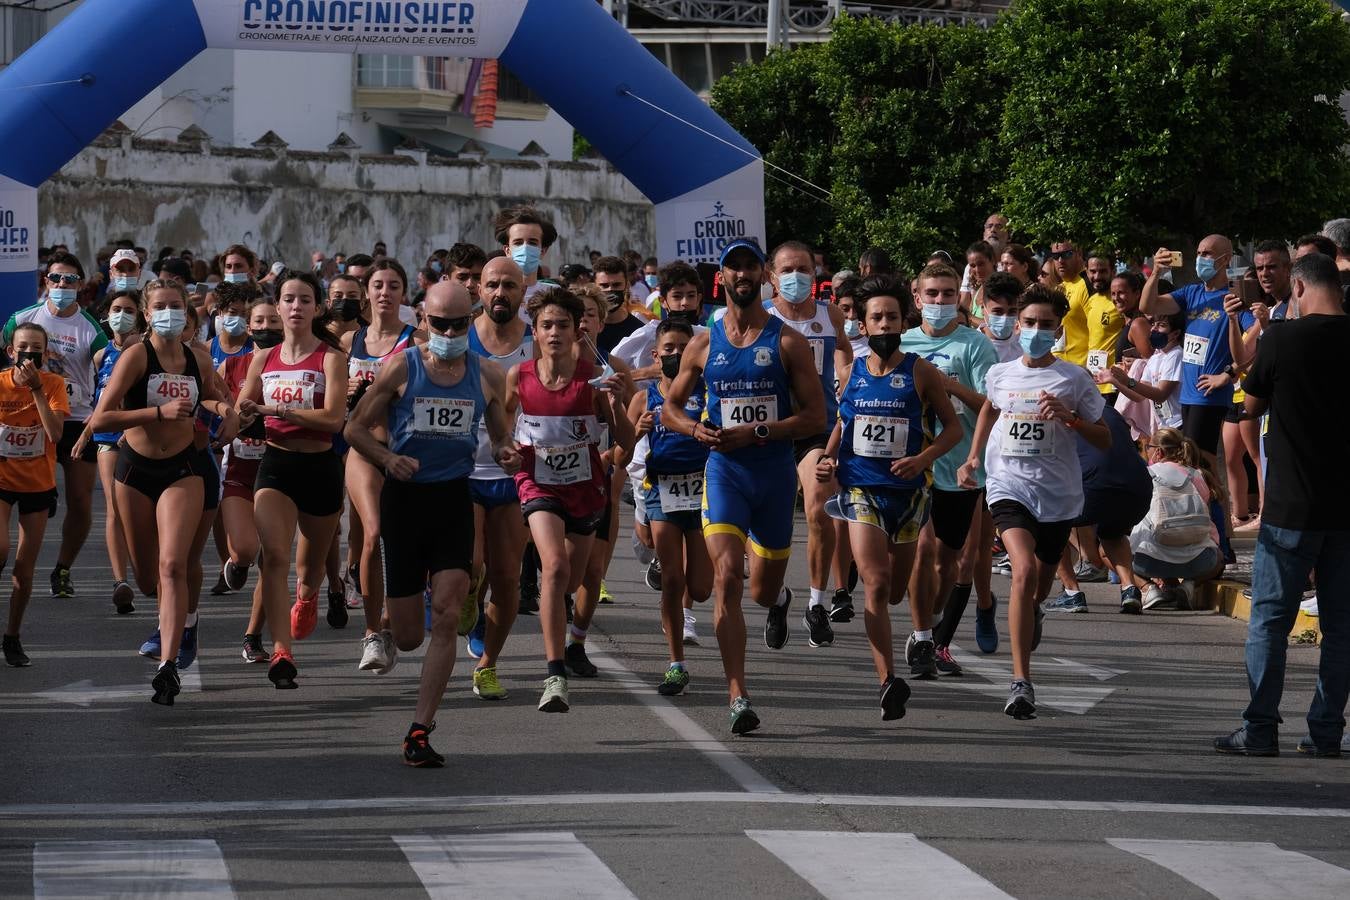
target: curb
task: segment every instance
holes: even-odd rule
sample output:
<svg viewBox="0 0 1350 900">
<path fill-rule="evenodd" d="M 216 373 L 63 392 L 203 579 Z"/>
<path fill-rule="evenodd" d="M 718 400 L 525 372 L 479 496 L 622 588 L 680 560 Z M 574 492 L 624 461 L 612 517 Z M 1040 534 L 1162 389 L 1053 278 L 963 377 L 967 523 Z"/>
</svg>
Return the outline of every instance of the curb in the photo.
<svg viewBox="0 0 1350 900">
<path fill-rule="evenodd" d="M 1201 609 L 1209 609 L 1242 621 L 1250 621 L 1251 601 L 1242 593 L 1250 586 L 1237 582 L 1220 580 L 1206 583 L 1201 588 Z M 1295 643 L 1320 645 L 1322 637 L 1318 618 L 1308 615 L 1300 610 L 1297 614 L 1290 635 L 1291 641 Z"/>
</svg>

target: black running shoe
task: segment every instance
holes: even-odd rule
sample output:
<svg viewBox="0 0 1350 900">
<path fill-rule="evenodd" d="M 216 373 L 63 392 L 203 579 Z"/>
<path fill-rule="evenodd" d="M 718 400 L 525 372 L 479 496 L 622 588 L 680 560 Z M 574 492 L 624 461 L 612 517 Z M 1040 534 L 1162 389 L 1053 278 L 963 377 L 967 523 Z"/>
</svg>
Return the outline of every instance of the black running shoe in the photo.
<svg viewBox="0 0 1350 900">
<path fill-rule="evenodd" d="M 222 569 L 221 578 L 231 591 L 240 591 L 246 586 L 250 565 L 237 565 L 231 560 L 227 559 Z"/>
<path fill-rule="evenodd" d="M 597 677 L 598 669 L 588 658 L 584 643 L 573 643 L 566 646 L 564 657 L 565 664 L 572 674 L 578 677 L 587 678 Z"/>
<path fill-rule="evenodd" d="M 886 679 L 880 690 L 880 704 L 883 711 L 883 721 L 889 721 L 901 719 L 906 715 L 905 705 L 911 694 L 911 690 L 903 679 L 892 675 Z"/>
<path fill-rule="evenodd" d="M 538 615 L 539 609 L 539 590 L 537 585 L 527 584 L 520 584 L 520 604 L 518 612 L 521 615 Z"/>
<path fill-rule="evenodd" d="M 152 681 L 152 687 L 154 691 L 151 702 L 161 705 L 170 706 L 174 705 L 174 698 L 181 692 L 181 681 L 175 661 L 170 660 L 161 665 Z"/>
<path fill-rule="evenodd" d="M 71 571 L 69 567 L 57 565 L 52 571 L 50 575 L 51 596 L 59 598 L 75 598 L 75 590 L 71 576 Z"/>
<path fill-rule="evenodd" d="M 135 612 L 134 599 L 134 592 L 130 585 L 123 580 L 115 583 L 112 593 L 112 598 L 117 614 L 123 615 Z"/>
<path fill-rule="evenodd" d="M 659 559 L 653 558 L 646 571 L 645 580 L 646 584 L 653 591 L 661 591 L 661 569 Z"/>
<path fill-rule="evenodd" d="M 790 590 L 784 589 L 786 593 L 786 602 L 774 605 L 767 612 L 764 630 L 764 640 L 767 648 L 775 650 L 781 649 L 788 643 L 790 635 L 788 619 L 788 611 L 791 604 L 792 595 Z"/>
<path fill-rule="evenodd" d="M 937 676 L 936 649 L 933 640 L 914 640 L 911 654 L 907 653 L 907 656 L 912 657 L 911 668 L 911 675 L 919 680 L 934 680 Z"/>
<path fill-rule="evenodd" d="M 440 768 L 444 766 L 445 757 L 433 750 L 429 743 L 429 732 L 420 725 L 414 725 L 405 737 L 402 747 L 404 763 L 409 766 L 427 768 Z"/>
<path fill-rule="evenodd" d="M 326 615 L 327 622 L 331 628 L 338 629 L 345 628 L 349 621 L 349 616 L 346 606 L 346 599 L 345 592 L 340 588 L 336 590 L 330 586 L 328 593 L 328 607 Z"/>
<path fill-rule="evenodd" d="M 269 662 L 269 657 L 263 647 L 260 634 L 245 634 L 241 654 L 243 661 L 252 664 Z"/>
<path fill-rule="evenodd" d="M 4 657 L 6 665 L 16 668 L 27 667 L 31 665 L 31 660 L 23 650 L 19 636 L 4 635 L 2 643 Z"/>
<path fill-rule="evenodd" d="M 268 678 L 278 690 L 287 690 L 299 688 L 294 678 L 299 674 L 290 652 L 279 650 L 272 655 L 268 673 Z"/>
<path fill-rule="evenodd" d="M 357 595 L 364 596 L 361 587 L 359 563 L 353 563 L 348 570 L 348 582 L 352 585 L 353 589 Z"/>
<path fill-rule="evenodd" d="M 808 645 L 814 648 L 830 646 L 835 638 L 830 622 L 830 617 L 824 606 L 810 605 L 803 619 L 803 624 L 808 628 Z"/>
<path fill-rule="evenodd" d="M 1011 683 L 1009 696 L 1005 706 L 1005 713 L 1017 720 L 1028 720 L 1036 718 L 1036 710 L 1034 690 L 1030 681 L 1014 679 Z"/>
<path fill-rule="evenodd" d="M 855 614 L 852 597 L 849 591 L 841 588 L 834 593 L 832 604 L 829 614 L 830 621 L 838 623 L 846 623 L 851 621 Z"/>
<path fill-rule="evenodd" d="M 210 591 L 212 596 L 223 596 L 231 594 L 232 590 L 226 581 L 223 571 L 218 576 L 217 581 Z"/>
</svg>

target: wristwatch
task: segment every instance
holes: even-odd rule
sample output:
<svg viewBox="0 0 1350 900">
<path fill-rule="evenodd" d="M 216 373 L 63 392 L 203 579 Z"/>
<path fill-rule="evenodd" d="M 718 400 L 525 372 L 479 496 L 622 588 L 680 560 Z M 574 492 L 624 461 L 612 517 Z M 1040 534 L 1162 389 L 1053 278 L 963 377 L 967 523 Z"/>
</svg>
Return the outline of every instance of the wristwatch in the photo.
<svg viewBox="0 0 1350 900">
<path fill-rule="evenodd" d="M 1139 382 L 1135 378 L 1131 377 L 1126 379 L 1126 386 L 1132 390 L 1138 387 Z"/>
<path fill-rule="evenodd" d="M 769 437 L 769 427 L 765 424 L 759 424 L 755 426 L 754 425 L 753 434 L 756 439 L 762 442 L 767 441 Z"/>
</svg>

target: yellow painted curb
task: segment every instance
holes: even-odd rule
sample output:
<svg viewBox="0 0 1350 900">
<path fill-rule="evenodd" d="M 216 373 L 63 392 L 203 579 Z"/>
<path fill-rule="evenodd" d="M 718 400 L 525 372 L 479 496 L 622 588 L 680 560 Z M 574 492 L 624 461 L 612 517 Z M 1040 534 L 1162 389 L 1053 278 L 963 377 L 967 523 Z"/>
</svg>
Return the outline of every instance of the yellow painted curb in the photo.
<svg viewBox="0 0 1350 900">
<path fill-rule="evenodd" d="M 1200 593 L 1200 605 L 1202 609 L 1212 609 L 1230 617 L 1243 621 L 1250 621 L 1251 601 L 1242 593 L 1249 587 L 1241 583 L 1221 580 L 1203 584 Z M 1319 619 L 1308 615 L 1300 610 L 1296 617 L 1290 637 L 1295 642 L 1305 644 L 1310 643 L 1320 645 L 1321 639 Z"/>
</svg>

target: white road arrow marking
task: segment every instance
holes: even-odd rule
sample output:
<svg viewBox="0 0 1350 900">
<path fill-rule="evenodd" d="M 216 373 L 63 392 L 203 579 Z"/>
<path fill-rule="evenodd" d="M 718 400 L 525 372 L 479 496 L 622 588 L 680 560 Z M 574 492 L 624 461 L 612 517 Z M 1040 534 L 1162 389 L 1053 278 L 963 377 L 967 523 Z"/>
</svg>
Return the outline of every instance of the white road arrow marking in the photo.
<svg viewBox="0 0 1350 900">
<path fill-rule="evenodd" d="M 89 678 L 62 687 L 36 693 L 34 697 L 50 702 L 72 704 L 87 708 L 97 702 L 108 702 L 132 700 L 148 700 L 152 691 L 148 680 L 143 684 L 132 685 L 96 686 Z M 203 691 L 199 663 L 181 674 L 182 688 L 183 693 Z"/>
<path fill-rule="evenodd" d="M 1012 675 L 1011 666 L 987 657 L 971 656 L 952 643 L 950 650 L 966 672 L 987 679 L 987 683 L 968 680 L 958 677 L 941 679 L 943 684 L 953 685 L 1005 700 Z M 1114 688 L 1107 687 L 1049 684 L 1034 679 L 1037 705 L 1077 715 L 1084 715 L 1114 692 Z M 1086 675 L 1099 681 L 1104 681 L 1127 673 L 1057 658 L 1045 661 L 1033 658 L 1033 671 L 1058 668 L 1067 673 Z"/>
</svg>

